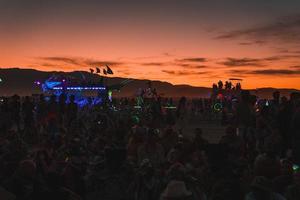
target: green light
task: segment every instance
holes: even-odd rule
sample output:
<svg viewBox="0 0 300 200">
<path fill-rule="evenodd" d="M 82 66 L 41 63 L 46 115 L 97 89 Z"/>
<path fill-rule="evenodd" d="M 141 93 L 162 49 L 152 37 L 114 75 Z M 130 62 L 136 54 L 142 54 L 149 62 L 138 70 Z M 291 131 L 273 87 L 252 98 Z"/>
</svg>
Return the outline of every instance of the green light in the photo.
<svg viewBox="0 0 300 200">
<path fill-rule="evenodd" d="M 299 166 L 294 164 L 293 166 L 293 170 L 296 172 L 299 171 Z"/>
<path fill-rule="evenodd" d="M 222 110 L 222 104 L 218 103 L 216 103 L 213 107 L 214 110 L 219 112 L 220 111 Z"/>
<path fill-rule="evenodd" d="M 163 108 L 170 109 L 177 109 L 177 107 L 175 106 L 167 106 Z"/>
<path fill-rule="evenodd" d="M 132 119 L 133 123 L 138 124 L 140 121 L 139 117 L 135 115 L 131 117 L 133 118 Z"/>
<path fill-rule="evenodd" d="M 112 90 L 109 90 L 108 93 L 108 97 L 111 102 L 112 100 Z"/>
</svg>

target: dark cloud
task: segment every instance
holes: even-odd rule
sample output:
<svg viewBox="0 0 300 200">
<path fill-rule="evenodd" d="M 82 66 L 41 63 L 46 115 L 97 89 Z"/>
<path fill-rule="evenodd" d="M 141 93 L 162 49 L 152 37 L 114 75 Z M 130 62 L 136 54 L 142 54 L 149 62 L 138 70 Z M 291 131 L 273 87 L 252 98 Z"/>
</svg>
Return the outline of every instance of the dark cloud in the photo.
<svg viewBox="0 0 300 200">
<path fill-rule="evenodd" d="M 260 59 L 262 61 L 277 61 L 287 58 L 286 56 L 270 56 L 272 57 L 268 57 Z"/>
<path fill-rule="evenodd" d="M 300 54 L 300 51 L 294 50 L 280 49 L 278 51 L 279 53 L 283 53 L 296 54 Z"/>
<path fill-rule="evenodd" d="M 197 65 L 185 63 L 181 64 L 175 64 L 178 66 L 185 68 L 196 69 L 200 69 L 207 68 L 210 66 L 204 65 Z"/>
<path fill-rule="evenodd" d="M 166 52 L 161 55 L 168 57 L 175 56 L 173 54 Z"/>
<path fill-rule="evenodd" d="M 43 58 L 39 58 L 46 61 L 59 62 L 61 62 L 74 65 L 80 65 L 81 63 L 81 61 L 80 60 L 76 58 L 62 57 L 41 57 Z"/>
<path fill-rule="evenodd" d="M 273 76 L 277 76 L 275 75 L 282 76 L 289 76 L 293 75 L 296 76 L 300 75 L 300 69 L 298 70 L 280 69 L 265 69 L 263 70 L 230 70 L 229 72 L 230 74 L 241 75 L 256 75 Z"/>
<path fill-rule="evenodd" d="M 249 70 L 234 70 L 236 69 L 227 71 L 229 75 L 230 74 L 236 76 L 237 74 L 240 78 L 241 76 L 245 77 L 245 76 Z"/>
<path fill-rule="evenodd" d="M 262 45 L 266 44 L 266 41 L 262 41 L 258 40 L 257 41 L 249 42 L 242 42 L 238 44 L 241 45 L 246 46 L 251 45 Z"/>
<path fill-rule="evenodd" d="M 218 63 L 221 64 L 222 64 L 229 67 L 233 67 L 246 66 L 264 66 L 260 63 L 261 61 L 260 59 L 246 58 L 228 58 L 223 62 Z"/>
<path fill-rule="evenodd" d="M 292 16 L 281 18 L 276 21 L 275 22 L 260 26 L 252 28 L 233 31 L 225 33 L 216 37 L 216 39 L 235 39 L 244 38 L 248 39 L 253 42 L 258 41 L 266 42 L 270 40 L 272 41 L 276 40 L 277 41 L 283 42 L 296 43 L 300 41 L 300 15 L 295 15 L 293 16 Z"/>
<path fill-rule="evenodd" d="M 57 67 L 58 65 L 57 64 L 49 63 L 39 63 L 41 64 L 36 64 L 38 65 L 46 67 Z"/>
<path fill-rule="evenodd" d="M 188 58 L 178 59 L 175 61 L 182 62 L 205 62 L 208 60 L 206 58 L 200 57 L 192 57 Z"/>
<path fill-rule="evenodd" d="M 111 65 L 115 66 L 124 64 L 125 63 L 114 61 L 109 61 L 93 60 L 88 59 L 84 61 L 85 64 L 95 66 Z"/>
<path fill-rule="evenodd" d="M 162 66 L 166 65 L 166 63 L 158 62 L 148 62 L 144 63 L 141 63 L 141 65 L 148 66 Z"/>
<path fill-rule="evenodd" d="M 247 46 L 248 45 L 252 45 L 254 43 L 250 42 L 242 42 L 238 44 L 240 45 Z"/>
<path fill-rule="evenodd" d="M 297 66 L 291 66 L 290 68 L 296 69 L 300 69 L 300 65 L 295 65 Z"/>
<path fill-rule="evenodd" d="M 264 70 L 256 70 L 248 72 L 251 74 L 262 75 L 300 75 L 300 70 L 296 70 L 280 69 L 268 69 Z"/>
<path fill-rule="evenodd" d="M 251 66 L 257 67 L 261 66 L 265 66 L 268 65 L 268 62 L 272 62 L 290 58 L 299 58 L 299 56 L 295 55 L 275 55 L 277 56 L 273 56 L 262 58 L 226 58 L 226 60 L 222 62 L 217 63 L 220 64 L 224 65 L 228 67 L 234 67 Z"/>
<path fill-rule="evenodd" d="M 49 65 L 55 63 L 66 64 L 71 65 L 84 67 L 93 66 L 113 65 L 120 65 L 124 64 L 122 62 L 112 61 L 99 60 L 83 58 L 71 57 L 40 57 L 39 60 L 41 60 L 49 62 L 54 62 L 52 63 L 47 63 L 47 65 Z M 41 65 L 45 64 L 46 63 L 41 63 Z"/>
<path fill-rule="evenodd" d="M 180 71 L 170 70 L 163 70 L 161 71 L 170 75 L 186 76 L 193 75 L 199 75 L 206 74 L 209 72 L 205 72 L 189 71 L 184 71 L 178 70 Z"/>
</svg>

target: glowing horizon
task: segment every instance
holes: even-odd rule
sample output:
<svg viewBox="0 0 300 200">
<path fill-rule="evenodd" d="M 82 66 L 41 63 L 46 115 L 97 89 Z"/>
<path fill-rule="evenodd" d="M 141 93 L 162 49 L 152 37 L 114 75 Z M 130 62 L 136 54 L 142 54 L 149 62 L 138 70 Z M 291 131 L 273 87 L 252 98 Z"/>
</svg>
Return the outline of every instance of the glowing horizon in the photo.
<svg viewBox="0 0 300 200">
<path fill-rule="evenodd" d="M 196 86 L 210 87 L 215 82 L 232 78 L 243 78 L 243 87 L 249 89 L 265 87 L 300 89 L 300 23 L 299 2 L 291 0 L 286 2 L 276 1 L 271 3 L 258 1 L 238 1 L 230 0 L 223 3 L 213 0 L 209 2 L 192 0 L 188 2 L 179 1 L 165 2 L 154 1 L 150 2 L 132 1 L 126 3 L 122 1 L 115 3 L 105 1 L 81 0 L 54 2 L 31 0 L 26 1 L 10 0 L 5 0 L 0 3 L 0 42 L 4 48 L 0 48 L 0 68 L 7 68 L 17 67 L 22 68 L 30 68 L 45 71 L 70 71 L 77 70 L 88 71 L 89 68 L 109 64 L 115 73 L 113 76 L 166 81 L 175 84 L 185 84 Z"/>
</svg>

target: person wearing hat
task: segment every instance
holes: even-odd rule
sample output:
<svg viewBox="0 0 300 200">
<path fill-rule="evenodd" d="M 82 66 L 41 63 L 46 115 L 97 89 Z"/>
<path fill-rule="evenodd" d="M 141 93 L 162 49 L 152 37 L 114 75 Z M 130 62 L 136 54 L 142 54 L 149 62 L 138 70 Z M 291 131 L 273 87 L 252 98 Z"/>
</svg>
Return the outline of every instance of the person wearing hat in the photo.
<svg viewBox="0 0 300 200">
<path fill-rule="evenodd" d="M 173 180 L 169 182 L 166 188 L 161 195 L 161 200 L 188 200 L 192 199 L 192 192 L 188 191 L 184 182 L 182 181 Z"/>
</svg>

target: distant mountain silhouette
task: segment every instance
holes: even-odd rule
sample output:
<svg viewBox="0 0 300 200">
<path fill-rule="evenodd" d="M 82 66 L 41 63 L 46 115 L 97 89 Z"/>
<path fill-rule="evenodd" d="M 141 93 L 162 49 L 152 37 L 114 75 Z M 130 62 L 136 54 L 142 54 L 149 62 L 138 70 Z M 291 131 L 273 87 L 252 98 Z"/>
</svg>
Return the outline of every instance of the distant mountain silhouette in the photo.
<svg viewBox="0 0 300 200">
<path fill-rule="evenodd" d="M 99 77 L 98 75 L 85 72 L 76 71 L 72 72 L 48 72 L 40 71 L 32 69 L 27 69 L 12 68 L 8 69 L 0 69 L 0 78 L 2 79 L 2 83 L 0 83 L 0 95 L 11 95 L 15 94 L 24 95 L 28 95 L 41 93 L 40 88 L 34 85 L 34 81 L 38 80 L 42 82 L 54 73 L 64 73 L 71 76 L 76 77 L 81 77 L 83 73 L 83 75 L 88 79 L 96 81 Z M 203 87 L 196 87 L 188 85 L 174 85 L 167 82 L 157 81 L 152 81 L 152 85 L 157 89 L 158 93 L 164 96 L 171 97 L 169 96 L 176 97 L 186 96 L 189 97 L 210 97 L 211 88 Z M 133 79 L 134 81 L 123 87 L 121 91 L 114 94 L 118 96 L 134 96 L 139 88 L 145 88 L 149 80 L 145 80 Z M 291 92 L 295 92 L 300 90 L 290 89 L 262 88 L 256 90 L 252 90 L 252 93 L 256 94 L 261 97 L 271 97 L 273 92 L 277 90 L 281 92 L 283 95 L 288 96 Z M 125 80 L 125 78 L 113 77 L 104 77 L 104 82 L 109 85 L 119 83 Z"/>
</svg>

